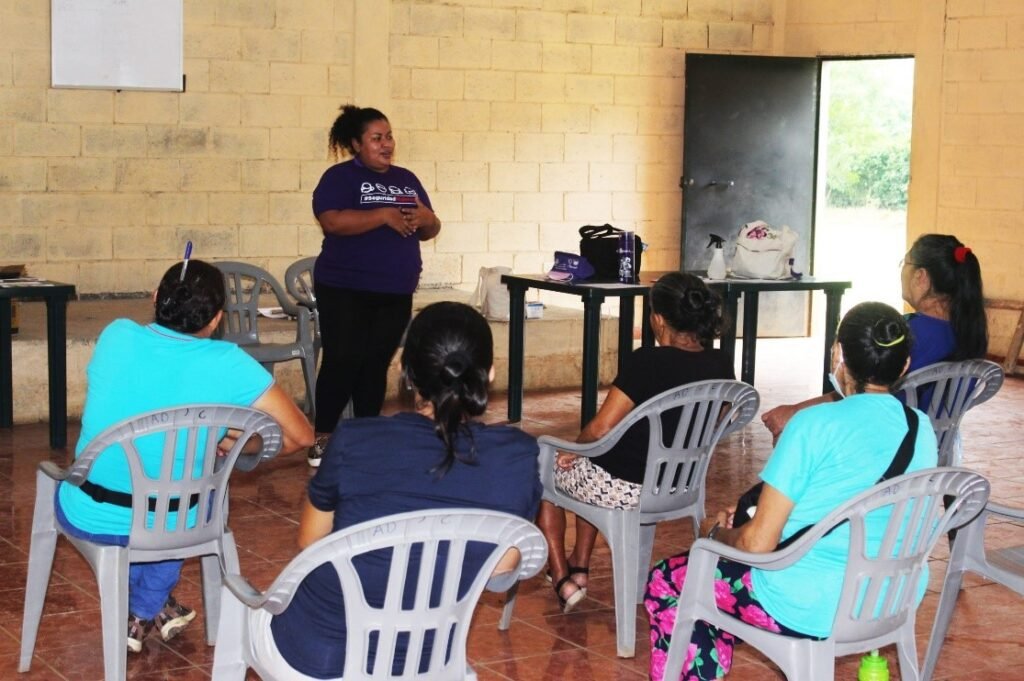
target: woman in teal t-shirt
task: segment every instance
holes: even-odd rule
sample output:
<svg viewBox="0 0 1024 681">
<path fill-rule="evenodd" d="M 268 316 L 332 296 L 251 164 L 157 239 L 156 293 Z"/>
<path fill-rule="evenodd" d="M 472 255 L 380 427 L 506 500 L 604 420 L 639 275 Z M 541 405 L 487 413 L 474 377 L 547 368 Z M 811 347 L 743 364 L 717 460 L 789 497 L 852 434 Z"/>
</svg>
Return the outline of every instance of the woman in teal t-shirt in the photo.
<svg viewBox="0 0 1024 681">
<path fill-rule="evenodd" d="M 700 535 L 755 553 L 768 553 L 803 527 L 815 524 L 842 504 L 875 484 L 888 469 L 909 428 L 902 404 L 888 391 L 909 367 L 910 330 L 904 317 L 883 303 L 863 303 L 852 308 L 840 325 L 832 355 L 833 376 L 845 399 L 801 410 L 786 427 L 760 475 L 764 485 L 753 519 L 739 527 L 732 527 L 731 511 L 704 520 Z M 751 625 L 785 635 L 804 638 L 829 637 L 836 614 L 845 571 L 849 532 L 843 526 L 818 541 L 797 563 L 779 571 L 765 571 L 723 559 L 719 559 L 715 601 L 720 609 Z M 687 552 L 660 562 L 652 570 L 645 599 L 652 630 L 651 678 L 662 679 L 678 601 L 686 575 Z M 721 679 L 730 670 L 735 638 L 731 634 L 697 621 L 684 667 L 684 679 Z M 937 465 L 936 439 L 925 415 L 918 411 L 919 426 L 908 473 Z M 886 522 L 884 514 L 867 516 L 868 547 L 879 546 Z M 923 596 L 924 581 L 917 596 Z"/>
</svg>

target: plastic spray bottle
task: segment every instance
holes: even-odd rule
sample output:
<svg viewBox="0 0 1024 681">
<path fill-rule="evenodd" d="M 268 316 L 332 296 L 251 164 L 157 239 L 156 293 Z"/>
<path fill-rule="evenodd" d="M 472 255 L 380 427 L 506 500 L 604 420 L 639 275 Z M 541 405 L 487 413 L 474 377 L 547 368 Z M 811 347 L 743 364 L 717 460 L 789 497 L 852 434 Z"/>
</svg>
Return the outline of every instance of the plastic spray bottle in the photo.
<svg viewBox="0 0 1024 681">
<path fill-rule="evenodd" d="M 889 681 L 890 677 L 886 658 L 880 656 L 878 650 L 874 650 L 868 655 L 862 657 L 857 677 L 858 681 Z"/>
<path fill-rule="evenodd" d="M 708 279 L 726 279 L 726 267 L 724 259 L 724 239 L 713 233 L 709 235 L 709 241 L 708 248 L 713 248 L 711 260 L 707 270 Z"/>
</svg>

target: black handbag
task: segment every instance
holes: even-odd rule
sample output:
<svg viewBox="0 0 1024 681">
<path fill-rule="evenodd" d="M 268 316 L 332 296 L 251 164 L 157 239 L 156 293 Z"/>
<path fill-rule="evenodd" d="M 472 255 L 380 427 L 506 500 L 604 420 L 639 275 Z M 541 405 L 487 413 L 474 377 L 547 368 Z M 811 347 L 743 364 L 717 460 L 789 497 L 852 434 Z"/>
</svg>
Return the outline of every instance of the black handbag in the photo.
<svg viewBox="0 0 1024 681">
<path fill-rule="evenodd" d="M 580 240 L 580 253 L 595 268 L 595 279 L 618 281 L 619 274 L 619 250 L 620 235 L 625 234 L 624 230 L 606 224 L 601 226 L 587 225 L 579 228 Z M 634 251 L 635 265 L 633 269 L 634 281 L 641 268 L 642 242 L 639 236 L 634 234 Z"/>
<path fill-rule="evenodd" d="M 903 404 L 908 430 L 900 444 L 893 461 L 875 484 L 879 483 L 905 473 L 913 456 L 918 426 L 918 418 L 916 412 Z M 739 527 L 749 521 L 753 515 L 752 508 L 756 508 L 763 488 L 763 482 L 759 482 L 741 495 L 736 505 L 733 521 L 733 527 Z M 805 534 L 813 526 L 809 525 L 799 529 L 777 545 L 776 550 L 784 549 Z M 837 526 L 829 529 L 823 536 L 828 536 Z"/>
</svg>

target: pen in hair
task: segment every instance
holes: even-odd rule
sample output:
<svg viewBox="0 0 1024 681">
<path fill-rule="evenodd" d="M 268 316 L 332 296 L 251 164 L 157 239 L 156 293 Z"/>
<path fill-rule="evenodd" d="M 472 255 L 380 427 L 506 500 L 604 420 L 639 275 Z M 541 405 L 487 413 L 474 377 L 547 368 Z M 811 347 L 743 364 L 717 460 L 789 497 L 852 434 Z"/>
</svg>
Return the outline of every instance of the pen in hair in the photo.
<svg viewBox="0 0 1024 681">
<path fill-rule="evenodd" d="M 179 281 L 183 282 L 185 278 L 187 268 L 191 254 L 192 250 L 192 240 L 187 241 L 184 253 L 183 265 L 180 276 Z"/>
</svg>

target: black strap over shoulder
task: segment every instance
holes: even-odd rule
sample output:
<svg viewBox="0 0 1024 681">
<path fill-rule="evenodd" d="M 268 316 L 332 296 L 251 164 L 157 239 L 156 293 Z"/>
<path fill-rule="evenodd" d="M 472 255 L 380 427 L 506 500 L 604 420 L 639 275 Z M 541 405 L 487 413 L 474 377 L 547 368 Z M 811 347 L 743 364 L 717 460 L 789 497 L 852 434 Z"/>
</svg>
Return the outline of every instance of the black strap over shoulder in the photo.
<svg viewBox="0 0 1024 681">
<path fill-rule="evenodd" d="M 878 484 L 887 480 L 905 473 L 913 457 L 919 423 L 917 413 L 906 405 L 902 405 L 907 423 L 908 429 L 900 444 L 895 456 L 886 470 L 875 484 Z M 812 524 L 799 529 L 777 545 L 776 550 L 784 549 L 802 536 L 811 529 Z M 826 536 L 836 529 L 838 524 L 828 530 L 823 536 Z"/>
<path fill-rule="evenodd" d="M 105 503 L 128 508 L 132 508 L 132 494 L 113 490 L 86 480 L 79 485 L 80 489 L 98 503 Z M 179 500 L 175 498 L 169 501 L 168 512 L 175 512 L 179 511 Z M 156 502 L 155 498 L 148 498 L 148 512 L 156 512 Z M 189 508 L 196 506 L 199 500 L 199 495 L 193 493 L 189 500 Z"/>
</svg>

